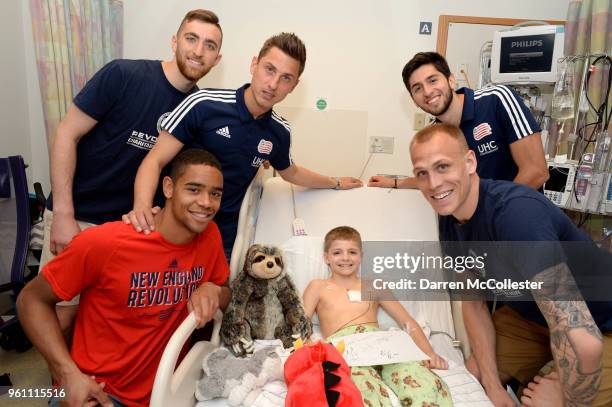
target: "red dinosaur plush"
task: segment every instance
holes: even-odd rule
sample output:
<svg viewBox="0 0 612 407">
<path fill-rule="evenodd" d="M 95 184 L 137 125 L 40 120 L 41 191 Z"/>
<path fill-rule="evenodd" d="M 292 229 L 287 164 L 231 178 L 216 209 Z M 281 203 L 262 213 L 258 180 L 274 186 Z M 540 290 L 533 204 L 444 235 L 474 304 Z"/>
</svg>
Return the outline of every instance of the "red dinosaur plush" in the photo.
<svg viewBox="0 0 612 407">
<path fill-rule="evenodd" d="M 285 407 L 301 407 L 305 406 L 322 407 L 354 407 L 363 405 L 362 396 L 355 384 L 351 381 L 350 369 L 338 351 L 332 344 L 318 342 L 313 345 L 305 346 L 296 350 L 287 360 L 284 367 L 285 380 L 288 390 L 285 401 Z"/>
</svg>

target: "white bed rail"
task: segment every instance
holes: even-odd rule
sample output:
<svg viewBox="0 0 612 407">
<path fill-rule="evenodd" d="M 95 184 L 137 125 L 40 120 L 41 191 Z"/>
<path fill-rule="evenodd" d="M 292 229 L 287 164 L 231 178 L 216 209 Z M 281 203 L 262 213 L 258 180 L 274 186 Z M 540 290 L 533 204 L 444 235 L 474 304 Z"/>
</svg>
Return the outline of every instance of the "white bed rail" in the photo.
<svg viewBox="0 0 612 407">
<path fill-rule="evenodd" d="M 183 346 L 191 334 L 196 328 L 196 322 L 194 312 L 190 313 L 172 336 L 165 349 L 159 364 L 152 391 L 150 403 L 150 407 L 192 407 L 196 404 L 195 393 L 195 383 L 200 377 L 202 370 L 201 365 L 204 355 L 219 346 L 219 334 L 222 317 L 221 311 L 217 311 L 214 320 L 214 324 L 211 341 L 201 341 L 194 344 L 178 367 L 174 369 Z M 185 397 L 186 394 L 191 394 L 190 398 Z"/>
<path fill-rule="evenodd" d="M 239 219 L 236 238 L 234 244 L 230 261 L 230 281 L 236 276 L 243 266 L 245 255 L 249 247 L 253 242 L 261 195 L 262 195 L 264 179 L 266 178 L 266 172 L 261 166 L 246 192 L 242 202 L 239 214 Z"/>
</svg>

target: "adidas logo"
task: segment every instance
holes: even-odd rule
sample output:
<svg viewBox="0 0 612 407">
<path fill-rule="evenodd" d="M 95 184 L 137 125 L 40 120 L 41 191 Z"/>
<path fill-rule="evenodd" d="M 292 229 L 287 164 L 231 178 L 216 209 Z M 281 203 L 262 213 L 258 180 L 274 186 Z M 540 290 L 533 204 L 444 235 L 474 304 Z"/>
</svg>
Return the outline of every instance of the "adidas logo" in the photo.
<svg viewBox="0 0 612 407">
<path fill-rule="evenodd" d="M 218 134 L 222 136 L 227 138 L 231 138 L 231 137 L 228 126 L 226 126 L 217 130 L 216 129 L 216 134 Z"/>
<path fill-rule="evenodd" d="M 170 268 L 170 269 L 178 267 L 178 264 L 176 259 L 172 260 L 170 264 L 169 263 L 168 268 Z"/>
</svg>

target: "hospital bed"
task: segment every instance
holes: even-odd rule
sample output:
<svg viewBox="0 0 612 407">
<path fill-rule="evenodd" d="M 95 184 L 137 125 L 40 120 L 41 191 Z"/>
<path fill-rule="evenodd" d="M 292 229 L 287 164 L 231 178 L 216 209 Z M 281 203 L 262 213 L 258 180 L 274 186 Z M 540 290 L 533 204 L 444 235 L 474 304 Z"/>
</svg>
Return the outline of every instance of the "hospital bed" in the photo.
<svg viewBox="0 0 612 407">
<path fill-rule="evenodd" d="M 251 243 L 261 243 L 277 245 L 283 249 L 286 268 L 301 293 L 312 278 L 327 278 L 327 271 L 322 259 L 322 238 L 333 226 L 350 225 L 360 232 L 364 241 L 437 241 L 438 237 L 435 213 L 418 191 L 374 188 L 361 188 L 343 191 L 306 189 L 290 185 L 277 176 L 267 179 L 260 172 L 248 190 L 242 205 L 237 238 L 230 263 L 231 273 L 230 282 L 242 267 L 246 251 Z M 459 305 L 447 301 L 401 301 L 409 312 L 431 334 L 430 339 L 436 351 L 448 359 L 456 368 L 445 378 L 457 405 L 457 399 L 466 406 L 491 406 L 482 388 L 463 366 L 463 353 L 469 352 Z M 195 405 L 195 382 L 201 377 L 203 356 L 218 347 L 221 316 L 218 312 L 211 342 L 202 341 L 194 345 L 182 362 L 175 368 L 179 353 L 185 342 L 196 326 L 194 316 L 190 315 L 173 335 L 162 356 L 152 392 L 151 406 L 187 407 Z M 297 217 L 303 219 L 308 236 L 294 236 L 292 222 Z M 394 325 L 393 320 L 379 309 L 379 324 L 383 329 Z M 216 407 L 227 406 L 225 399 L 197 403 L 199 407 Z M 456 347 L 460 340 L 462 349 Z"/>
</svg>

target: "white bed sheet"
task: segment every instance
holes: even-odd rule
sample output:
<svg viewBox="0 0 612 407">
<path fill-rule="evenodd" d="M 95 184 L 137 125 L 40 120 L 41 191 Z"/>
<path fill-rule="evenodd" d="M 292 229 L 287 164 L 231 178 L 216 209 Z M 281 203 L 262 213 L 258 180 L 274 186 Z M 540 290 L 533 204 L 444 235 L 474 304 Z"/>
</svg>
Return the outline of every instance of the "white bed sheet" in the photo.
<svg viewBox="0 0 612 407">
<path fill-rule="evenodd" d="M 436 370 L 436 373 L 444 379 L 448 385 L 452 396 L 455 407 L 493 407 L 493 405 L 487 397 L 483 389 L 476 379 L 468 372 L 461 360 L 461 354 L 457 349 L 453 347 L 452 342 L 449 337 L 436 335 L 430 339 L 435 350 L 439 354 L 449 360 L 449 370 Z M 216 399 L 211 401 L 197 402 L 196 407 L 228 407 L 226 399 Z"/>
</svg>

